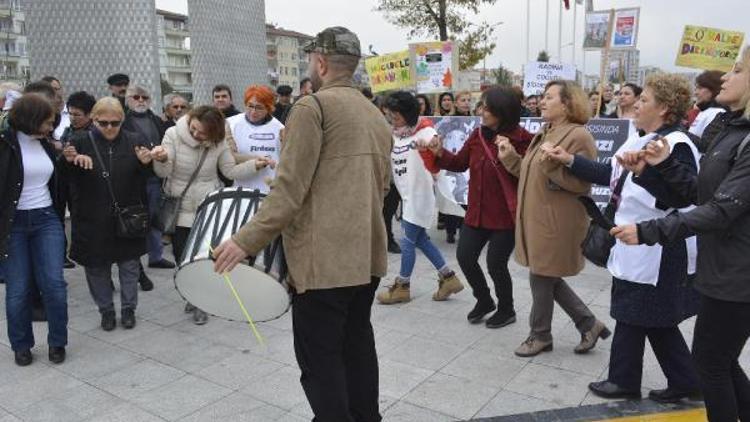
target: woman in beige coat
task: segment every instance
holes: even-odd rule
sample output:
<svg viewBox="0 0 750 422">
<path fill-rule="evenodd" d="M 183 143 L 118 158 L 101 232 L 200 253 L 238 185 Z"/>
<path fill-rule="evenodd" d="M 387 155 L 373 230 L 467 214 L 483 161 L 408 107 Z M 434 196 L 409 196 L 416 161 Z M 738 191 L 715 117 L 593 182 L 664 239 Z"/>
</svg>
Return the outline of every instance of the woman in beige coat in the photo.
<svg viewBox="0 0 750 422">
<path fill-rule="evenodd" d="M 573 320 L 582 337 L 581 342 L 575 349 L 575 353 L 586 353 L 594 347 L 598 339 L 609 337 L 610 331 L 595 316 L 562 278 L 577 275 L 585 265 L 580 246 L 586 234 L 588 222 L 585 210 L 576 198 L 589 192 L 590 184 L 574 176 L 566 167 L 547 157 L 547 152 L 558 145 L 571 154 L 579 154 L 590 159 L 596 159 L 596 147 L 593 138 L 583 125 L 588 121 L 590 113 L 585 93 L 573 81 L 552 81 L 547 86 L 540 105 L 541 114 L 546 124 L 533 140 L 524 158 L 519 155 L 507 139 L 498 139 L 499 158 L 507 170 L 519 178 L 516 236 L 516 260 L 530 269 L 530 282 L 533 300 L 530 318 L 530 335 L 515 352 L 520 357 L 530 357 L 552 349 L 551 321 L 556 301 Z"/>
<path fill-rule="evenodd" d="M 178 196 L 182 193 L 205 152 L 206 156 L 195 179 L 182 200 L 172 241 L 174 255 L 179 264 L 189 234 L 194 221 L 196 210 L 207 194 L 223 187 L 218 171 L 229 179 L 246 178 L 254 174 L 260 169 L 266 166 L 267 162 L 261 158 L 253 159 L 237 164 L 225 141 L 225 118 L 217 108 L 209 106 L 200 106 L 181 118 L 174 127 L 168 129 L 161 145 L 154 148 L 151 153 L 154 160 L 154 171 L 160 178 L 166 178 L 164 189 L 167 195 Z M 193 312 L 194 323 L 200 325 L 207 321 L 207 314 L 187 303 L 186 312 Z"/>
</svg>

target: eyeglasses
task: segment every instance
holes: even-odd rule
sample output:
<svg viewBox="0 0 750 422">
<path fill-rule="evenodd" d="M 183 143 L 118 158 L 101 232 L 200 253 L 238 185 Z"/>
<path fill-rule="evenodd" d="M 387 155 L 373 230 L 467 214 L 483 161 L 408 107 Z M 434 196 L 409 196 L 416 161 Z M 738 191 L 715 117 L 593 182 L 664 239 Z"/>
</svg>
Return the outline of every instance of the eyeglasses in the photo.
<svg viewBox="0 0 750 422">
<path fill-rule="evenodd" d="M 139 95 L 134 95 L 130 98 L 132 98 L 137 101 L 147 101 L 151 98 L 149 96 Z"/>
<path fill-rule="evenodd" d="M 109 127 L 116 128 L 120 126 L 122 122 L 120 120 L 110 121 L 101 120 L 97 120 L 96 122 L 98 126 L 100 126 L 104 128 Z"/>
<path fill-rule="evenodd" d="M 172 105 L 171 107 L 175 109 L 186 109 L 189 107 L 186 105 Z"/>
<path fill-rule="evenodd" d="M 262 105 L 255 105 L 249 104 L 245 107 L 249 110 L 254 110 L 260 112 L 267 111 L 266 107 Z"/>
</svg>

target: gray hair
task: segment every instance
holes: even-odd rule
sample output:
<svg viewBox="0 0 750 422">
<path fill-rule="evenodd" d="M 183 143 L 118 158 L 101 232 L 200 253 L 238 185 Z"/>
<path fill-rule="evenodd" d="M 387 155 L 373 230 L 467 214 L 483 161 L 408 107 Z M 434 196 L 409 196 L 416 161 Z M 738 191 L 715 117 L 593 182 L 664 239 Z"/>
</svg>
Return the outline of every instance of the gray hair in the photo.
<svg viewBox="0 0 750 422">
<path fill-rule="evenodd" d="M 187 99 L 181 95 L 177 93 L 171 93 L 164 96 L 162 104 L 165 107 L 169 106 L 175 99 L 179 98 L 185 100 L 187 103 Z"/>
<path fill-rule="evenodd" d="M 126 97 L 131 97 L 134 95 L 149 96 L 150 98 L 150 92 L 144 87 L 140 85 L 130 85 L 127 90 L 126 93 Z"/>
</svg>

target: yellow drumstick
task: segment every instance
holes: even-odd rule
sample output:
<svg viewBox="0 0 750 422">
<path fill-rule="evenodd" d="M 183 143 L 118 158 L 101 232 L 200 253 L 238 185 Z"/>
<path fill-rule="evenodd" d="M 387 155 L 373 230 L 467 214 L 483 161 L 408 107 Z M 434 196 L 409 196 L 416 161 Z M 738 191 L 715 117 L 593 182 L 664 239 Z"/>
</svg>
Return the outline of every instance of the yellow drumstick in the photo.
<svg viewBox="0 0 750 422">
<path fill-rule="evenodd" d="M 231 280 L 228 273 L 225 272 L 222 274 L 224 279 L 231 291 L 235 299 L 239 305 L 244 315 L 256 338 L 261 345 L 265 345 L 265 343 L 262 336 L 257 329 L 254 322 L 249 313 L 244 305 Z M 207 243 L 210 252 L 213 256 L 214 251 L 210 244 Z"/>
</svg>

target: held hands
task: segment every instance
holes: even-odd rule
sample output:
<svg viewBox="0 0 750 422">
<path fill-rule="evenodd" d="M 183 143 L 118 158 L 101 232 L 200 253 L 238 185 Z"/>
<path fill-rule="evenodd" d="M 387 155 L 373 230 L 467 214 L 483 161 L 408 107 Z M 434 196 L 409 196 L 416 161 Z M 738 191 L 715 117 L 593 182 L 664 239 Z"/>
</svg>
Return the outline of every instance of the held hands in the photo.
<svg viewBox="0 0 750 422">
<path fill-rule="evenodd" d="M 67 145 L 63 150 L 63 155 L 67 162 L 72 164 L 74 160 L 77 155 L 77 151 L 75 147 L 71 145 Z"/>
<path fill-rule="evenodd" d="M 632 224 L 631 225 L 617 226 L 610 230 L 610 234 L 624 243 L 628 245 L 638 245 L 639 241 L 637 229 L 637 225 Z"/>
<path fill-rule="evenodd" d="M 558 145 L 553 147 L 546 143 L 540 146 L 542 152 L 542 160 L 549 160 L 566 166 L 570 166 L 574 160 L 574 155 L 567 152 L 565 149 Z"/>
<path fill-rule="evenodd" d="M 156 146 L 150 151 L 151 159 L 155 161 L 162 162 L 166 162 L 169 158 L 167 150 L 163 147 L 163 146 L 160 145 Z"/>
<path fill-rule="evenodd" d="M 656 140 L 652 141 L 648 143 L 644 152 L 644 159 L 649 165 L 654 166 L 658 165 L 664 161 L 669 157 L 670 153 L 670 148 L 668 143 L 666 139 L 662 137 Z"/>
<path fill-rule="evenodd" d="M 426 139 L 421 139 L 417 140 L 417 145 L 418 149 L 423 151 L 428 150 L 438 157 L 442 155 L 442 148 L 443 150 L 442 140 L 437 134 L 428 140 Z"/>
<path fill-rule="evenodd" d="M 270 158 L 266 157 L 256 157 L 255 159 L 254 157 L 255 163 L 256 171 L 259 171 L 269 166 L 271 162 L 273 162 Z M 274 166 L 275 166 L 275 162 L 274 162 Z"/>
<path fill-rule="evenodd" d="M 643 172 L 647 164 L 645 160 L 645 153 L 644 149 L 639 151 L 635 151 L 625 152 L 620 155 L 616 155 L 615 157 L 621 166 L 635 175 L 640 176 Z"/>
<path fill-rule="evenodd" d="M 214 271 L 219 274 L 223 274 L 232 271 L 236 265 L 247 257 L 247 254 L 232 238 L 225 241 L 213 251 L 212 256 L 214 263 Z"/>
<path fill-rule="evenodd" d="M 509 138 L 502 136 L 498 135 L 495 140 L 495 143 L 498 148 L 498 159 L 502 160 L 512 155 L 513 153 L 517 153 L 514 147 L 511 143 Z"/>
<path fill-rule="evenodd" d="M 80 167 L 85 170 L 89 170 L 93 169 L 93 160 L 89 156 L 80 154 L 82 155 L 76 155 L 72 160 L 73 165 Z"/>
<path fill-rule="evenodd" d="M 136 146 L 134 149 L 137 157 L 140 162 L 144 165 L 147 165 L 151 163 L 152 159 L 152 155 L 151 151 L 147 148 L 142 146 Z"/>
<path fill-rule="evenodd" d="M 265 157 L 268 167 L 275 170 L 277 163 L 275 160 L 270 157 Z"/>
</svg>

